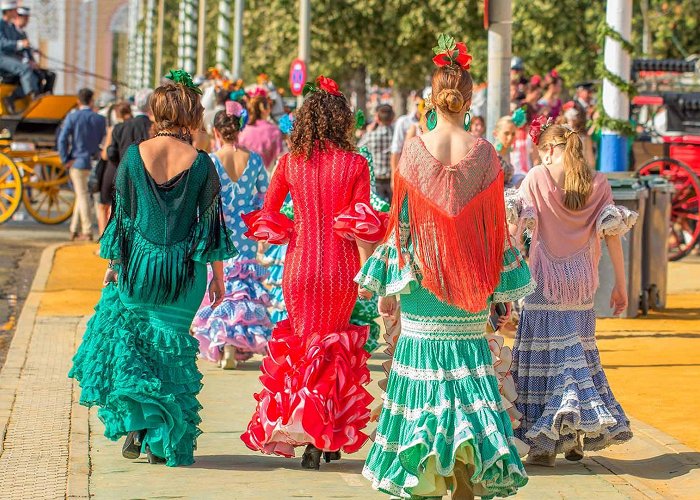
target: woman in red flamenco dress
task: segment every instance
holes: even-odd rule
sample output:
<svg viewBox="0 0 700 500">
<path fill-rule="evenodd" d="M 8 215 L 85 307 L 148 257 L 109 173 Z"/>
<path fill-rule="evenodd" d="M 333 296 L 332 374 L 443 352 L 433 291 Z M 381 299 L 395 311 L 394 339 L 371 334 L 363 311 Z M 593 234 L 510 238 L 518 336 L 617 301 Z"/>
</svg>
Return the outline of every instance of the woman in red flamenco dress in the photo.
<svg viewBox="0 0 700 500">
<path fill-rule="evenodd" d="M 366 160 L 355 152 L 353 141 L 354 118 L 349 105 L 333 80 L 319 76 L 316 85 L 306 83 L 306 100 L 296 114 L 289 153 L 282 157 L 272 178 L 263 209 L 243 216 L 249 228 L 248 237 L 276 244 L 288 244 L 283 280 L 284 293 L 289 319 L 278 324 L 268 344 L 269 353 L 262 362 L 262 389 L 255 397 L 258 403 L 247 429 L 241 438 L 250 449 L 288 457 L 294 457 L 294 447 L 306 445 L 301 467 L 318 470 L 322 453 L 327 461 L 340 458 L 340 449 L 350 454 L 361 448 L 368 436 L 362 431 L 369 420 L 371 397 L 364 387 L 371 379 L 366 363 L 369 356 L 363 348 L 368 336 L 368 328 L 351 325 L 349 321 L 357 296 L 357 287 L 353 280 L 361 265 L 384 234 L 386 221 L 370 207 L 369 169 Z M 290 191 L 294 205 L 294 222 L 278 212 Z"/>
</svg>

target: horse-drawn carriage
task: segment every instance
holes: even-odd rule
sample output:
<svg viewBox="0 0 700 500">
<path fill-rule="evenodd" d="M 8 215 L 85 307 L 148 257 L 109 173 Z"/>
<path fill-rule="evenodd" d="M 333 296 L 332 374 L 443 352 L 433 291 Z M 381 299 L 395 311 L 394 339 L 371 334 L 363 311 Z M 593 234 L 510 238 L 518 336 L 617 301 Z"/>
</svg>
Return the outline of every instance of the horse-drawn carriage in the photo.
<svg viewBox="0 0 700 500">
<path fill-rule="evenodd" d="M 632 116 L 640 125 L 642 131 L 634 145 L 635 168 L 640 177 L 654 175 L 665 177 L 674 187 L 668 243 L 670 260 L 678 260 L 689 254 L 696 246 L 700 237 L 700 134 L 700 61 L 696 60 L 635 60 L 633 66 L 633 75 L 640 92 L 632 101 Z"/>
<path fill-rule="evenodd" d="M 8 115 L 0 103 L 0 224 L 10 219 L 23 203 L 25 211 L 38 221 L 47 224 L 58 224 L 68 219 L 72 215 L 74 204 L 74 195 L 69 183 L 69 176 L 56 151 L 57 131 L 64 118 L 76 104 L 76 97 L 63 95 L 46 95 L 34 100 L 26 99 L 15 103 L 19 115 Z M 8 96 L 14 89 L 14 85 L 0 82 L 0 98 Z"/>
</svg>

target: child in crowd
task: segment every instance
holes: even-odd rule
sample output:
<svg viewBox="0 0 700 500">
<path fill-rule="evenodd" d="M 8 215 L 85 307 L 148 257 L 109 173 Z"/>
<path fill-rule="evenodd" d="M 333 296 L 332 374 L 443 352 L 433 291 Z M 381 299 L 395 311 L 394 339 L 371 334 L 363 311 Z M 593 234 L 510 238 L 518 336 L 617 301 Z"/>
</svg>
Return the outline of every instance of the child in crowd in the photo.
<svg viewBox="0 0 700 500">
<path fill-rule="evenodd" d="M 624 311 L 628 302 L 620 236 L 636 222 L 637 214 L 613 203 L 611 188 L 605 176 L 594 172 L 584 160 L 581 141 L 577 133 L 562 125 L 550 125 L 542 119 L 533 123 L 531 133 L 543 163 L 531 169 L 518 191 L 511 191 L 507 197 L 509 222 L 531 232 L 530 265 L 537 287 L 534 293 L 526 297 L 515 342 L 513 370 L 517 381 L 517 408 L 524 416 L 516 435 L 531 446 L 527 463 L 554 467 L 556 455 L 563 452 L 567 460 L 581 460 L 585 450 L 597 450 L 629 440 L 632 435 L 628 418 L 612 393 L 602 367 L 595 339 L 594 295 L 598 286 L 598 264 L 601 254 L 601 239 L 605 239 L 613 266 L 616 280 L 609 302 L 616 315 Z"/>
</svg>

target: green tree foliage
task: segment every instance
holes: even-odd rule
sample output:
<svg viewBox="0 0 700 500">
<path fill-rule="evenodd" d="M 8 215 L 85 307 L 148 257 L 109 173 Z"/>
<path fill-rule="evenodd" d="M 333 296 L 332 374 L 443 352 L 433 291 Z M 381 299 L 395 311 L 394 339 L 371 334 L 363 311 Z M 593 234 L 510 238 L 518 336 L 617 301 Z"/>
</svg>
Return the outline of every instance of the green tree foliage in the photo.
<svg viewBox="0 0 700 500">
<path fill-rule="evenodd" d="M 418 2 L 414 0 L 312 0 L 312 46 L 310 76 L 325 74 L 347 84 L 351 78 L 358 78 L 358 68 L 365 69 L 373 81 L 406 89 L 423 87 L 432 69 L 430 48 L 435 45 L 436 33 L 445 32 L 465 41 L 473 57 L 472 72 L 476 81 L 485 81 L 487 68 L 487 34 L 483 27 L 483 0 L 450 0 Z M 513 54 L 522 57 L 529 73 L 543 74 L 556 67 L 569 87 L 578 81 L 596 78 L 595 67 L 602 50 L 597 41 L 598 26 L 605 17 L 605 0 L 513 0 Z M 257 74 L 265 72 L 279 85 L 286 86 L 289 65 L 298 53 L 298 0 L 246 0 L 244 19 L 244 80 L 253 82 Z M 700 51 L 699 22 L 700 0 L 649 0 L 654 57 L 680 57 Z M 166 0 L 164 68 L 174 67 L 177 59 L 178 0 Z M 216 36 L 217 0 L 208 0 L 207 31 L 206 36 L 208 61 L 213 64 Z M 633 42 L 641 55 L 642 17 L 638 2 L 634 1 Z"/>
</svg>

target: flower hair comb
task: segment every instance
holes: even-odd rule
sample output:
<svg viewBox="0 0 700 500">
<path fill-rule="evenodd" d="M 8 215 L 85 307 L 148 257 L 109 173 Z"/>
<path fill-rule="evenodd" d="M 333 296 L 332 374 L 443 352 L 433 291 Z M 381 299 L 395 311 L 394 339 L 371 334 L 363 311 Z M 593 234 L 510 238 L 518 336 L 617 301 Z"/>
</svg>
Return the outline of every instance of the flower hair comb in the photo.
<svg viewBox="0 0 700 500">
<path fill-rule="evenodd" d="M 202 94 L 202 90 L 193 82 L 191 75 L 182 69 L 176 70 L 170 70 L 170 71 L 166 78 L 172 81 L 176 84 L 182 85 L 192 90 L 196 93 L 200 95 Z"/>
<path fill-rule="evenodd" d="M 541 134 L 550 126 L 551 126 L 553 122 L 552 117 L 538 116 L 531 122 L 531 126 L 529 134 L 534 144 L 538 145 Z"/>
<path fill-rule="evenodd" d="M 247 109 L 237 101 L 229 100 L 225 102 L 225 111 L 228 117 L 235 117 L 239 118 L 239 130 L 243 130 L 247 124 L 249 118 Z"/>
<path fill-rule="evenodd" d="M 438 45 L 432 49 L 435 54 L 433 61 L 438 67 L 451 66 L 457 66 L 464 70 L 469 70 L 472 59 L 472 56 L 468 53 L 466 44 L 463 42 L 456 42 L 454 37 L 453 37 L 442 32 L 438 37 Z"/>
</svg>

